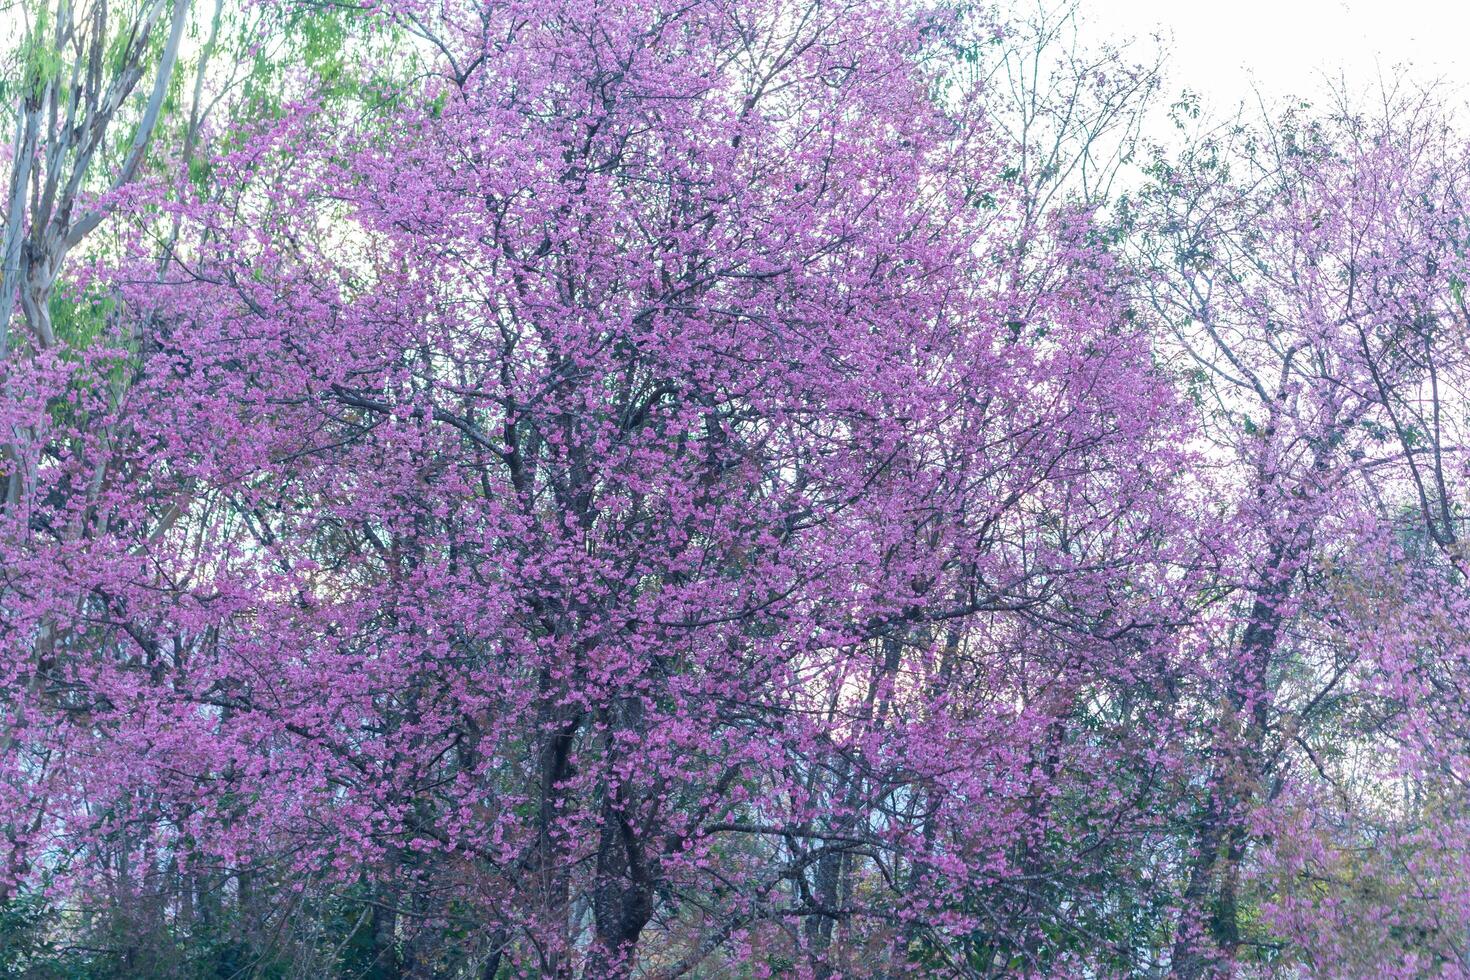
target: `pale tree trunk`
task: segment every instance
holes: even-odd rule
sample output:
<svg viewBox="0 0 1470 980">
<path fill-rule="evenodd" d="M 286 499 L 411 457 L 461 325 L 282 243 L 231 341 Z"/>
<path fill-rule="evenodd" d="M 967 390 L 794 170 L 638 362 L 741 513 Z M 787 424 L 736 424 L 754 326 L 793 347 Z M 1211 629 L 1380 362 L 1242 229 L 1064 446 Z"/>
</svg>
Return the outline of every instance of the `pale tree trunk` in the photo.
<svg viewBox="0 0 1470 980">
<path fill-rule="evenodd" d="M 107 209 L 85 206 L 99 157 L 118 116 L 146 71 L 156 27 L 168 16 L 168 33 L 130 146 L 118 169 L 108 177 L 102 190 L 115 190 L 135 180 L 159 119 L 188 17 L 191 0 L 151 0 L 118 32 L 109 32 L 107 0 L 97 0 L 79 13 L 68 0 L 58 0 L 48 35 L 31 39 L 56 57 L 50 70 L 41 59 L 25 65 L 6 200 L 0 283 L 0 362 L 18 356 L 20 347 L 10 335 L 18 297 L 32 348 L 43 350 L 57 346 L 49 304 L 68 255 L 107 217 Z M 35 433 L 20 429 L 0 434 L 0 457 L 6 469 L 4 509 L 12 513 L 23 511 L 36 488 Z M 33 644 L 33 664 L 21 703 L 0 734 L 0 761 L 23 749 L 26 707 L 34 707 L 60 641 L 52 624 L 43 623 Z M 12 871 L 22 875 L 28 870 L 28 858 L 11 833 Z M 100 481 L 93 481 L 87 492 L 100 490 Z"/>
</svg>

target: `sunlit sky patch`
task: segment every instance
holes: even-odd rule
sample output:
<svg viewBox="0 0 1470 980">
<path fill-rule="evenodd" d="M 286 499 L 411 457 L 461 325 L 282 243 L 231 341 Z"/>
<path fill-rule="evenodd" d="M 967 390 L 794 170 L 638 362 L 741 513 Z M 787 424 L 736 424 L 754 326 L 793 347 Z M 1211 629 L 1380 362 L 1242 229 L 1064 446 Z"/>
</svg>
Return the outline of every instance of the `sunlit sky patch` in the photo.
<svg viewBox="0 0 1470 980">
<path fill-rule="evenodd" d="M 1092 31 L 1113 38 L 1161 35 L 1170 51 L 1168 73 L 1171 91 L 1188 86 L 1218 113 L 1230 110 L 1243 101 L 1254 102 L 1258 91 L 1272 100 L 1290 95 L 1309 95 L 1321 89 L 1325 79 L 1343 78 L 1356 90 L 1402 66 L 1420 80 L 1441 79 L 1457 89 L 1470 91 L 1470 3 L 1447 0 L 1233 0 L 1224 3 L 1193 0 L 1083 0 L 1083 11 Z"/>
</svg>

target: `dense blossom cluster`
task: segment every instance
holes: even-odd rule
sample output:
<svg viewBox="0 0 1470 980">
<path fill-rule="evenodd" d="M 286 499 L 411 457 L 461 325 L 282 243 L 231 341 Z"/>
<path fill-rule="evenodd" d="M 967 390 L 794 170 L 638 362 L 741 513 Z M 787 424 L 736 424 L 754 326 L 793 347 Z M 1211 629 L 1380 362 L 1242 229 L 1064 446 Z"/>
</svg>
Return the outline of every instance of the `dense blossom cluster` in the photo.
<svg viewBox="0 0 1470 980">
<path fill-rule="evenodd" d="M 16 265 L 30 269 L 0 368 L 4 495 L 0 534 L 0 898 L 107 906 L 124 975 L 206 975 L 150 951 L 151 937 L 226 929 L 252 975 L 567 977 L 1221 974 L 1458 976 L 1470 973 L 1470 653 L 1462 518 L 1466 154 L 1432 98 L 1404 97 L 1380 115 L 1331 112 L 1205 138 L 1151 168 L 1145 188 L 1118 202 L 1048 189 L 1064 169 L 1009 126 L 1000 86 L 975 68 L 1010 30 L 946 8 L 894 2 L 390 3 L 362 16 L 413 41 L 422 68 L 395 91 L 347 101 L 307 82 L 275 112 L 163 152 L 158 177 L 125 180 L 95 199 L 117 240 L 61 267 L 82 214 L 20 212 Z M 1114 65 L 1069 98 L 1139 90 L 1138 77 Z M 60 168 L 39 136 L 30 186 Z"/>
</svg>

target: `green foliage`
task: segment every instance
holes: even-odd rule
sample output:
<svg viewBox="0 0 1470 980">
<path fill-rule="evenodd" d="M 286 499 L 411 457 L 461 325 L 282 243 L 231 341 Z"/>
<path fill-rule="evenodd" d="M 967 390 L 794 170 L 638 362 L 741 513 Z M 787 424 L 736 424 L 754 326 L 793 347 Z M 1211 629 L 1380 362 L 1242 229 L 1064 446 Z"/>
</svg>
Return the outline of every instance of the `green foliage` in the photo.
<svg viewBox="0 0 1470 980">
<path fill-rule="evenodd" d="M 59 288 L 52 293 L 49 305 L 53 327 L 63 359 L 76 363 L 83 352 L 107 340 L 116 308 L 116 300 L 107 293 Z M 129 376 L 129 356 L 118 356 L 110 360 L 99 374 L 96 368 L 79 370 L 73 380 L 72 389 L 78 396 L 93 391 L 99 386 L 105 386 L 109 404 L 115 406 L 126 386 Z M 85 420 L 86 411 L 78 408 L 74 399 L 52 403 L 52 417 L 60 426 L 72 426 Z"/>
<path fill-rule="evenodd" d="M 23 98 L 36 99 L 47 84 L 55 81 L 61 76 L 62 64 L 61 53 L 49 42 L 51 22 L 49 5 L 43 3 L 37 6 L 32 28 L 22 39 L 18 47 L 16 60 L 20 67 L 20 78 L 15 92 L 3 91 L 0 95 L 8 99 L 17 94 Z"/>
<path fill-rule="evenodd" d="M 47 936 L 55 915 L 38 895 L 23 894 L 0 906 L 0 977 L 34 977 L 47 975 L 35 972 L 36 966 L 54 959 L 55 951 Z"/>
</svg>

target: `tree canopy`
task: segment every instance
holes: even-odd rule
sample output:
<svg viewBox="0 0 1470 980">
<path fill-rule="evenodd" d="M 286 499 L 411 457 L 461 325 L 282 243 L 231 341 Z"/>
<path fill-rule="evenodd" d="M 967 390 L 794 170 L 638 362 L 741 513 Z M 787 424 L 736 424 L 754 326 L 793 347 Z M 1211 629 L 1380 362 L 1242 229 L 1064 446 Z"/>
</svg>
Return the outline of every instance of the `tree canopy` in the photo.
<svg viewBox="0 0 1470 980">
<path fill-rule="evenodd" d="M 1470 976 L 1470 613 L 1464 519 L 1470 146 L 1443 89 L 1389 80 L 1370 101 L 1339 93 L 1206 126 L 1190 96 L 1172 106 L 1178 139 L 1149 140 L 1163 66 L 1086 39 L 1071 7 L 1033 17 L 918 0 L 717 0 L 307 3 L 294 0 L 22 0 L 0 94 L 8 108 L 0 353 L 0 974 L 28 977 L 505 977 Z"/>
</svg>

